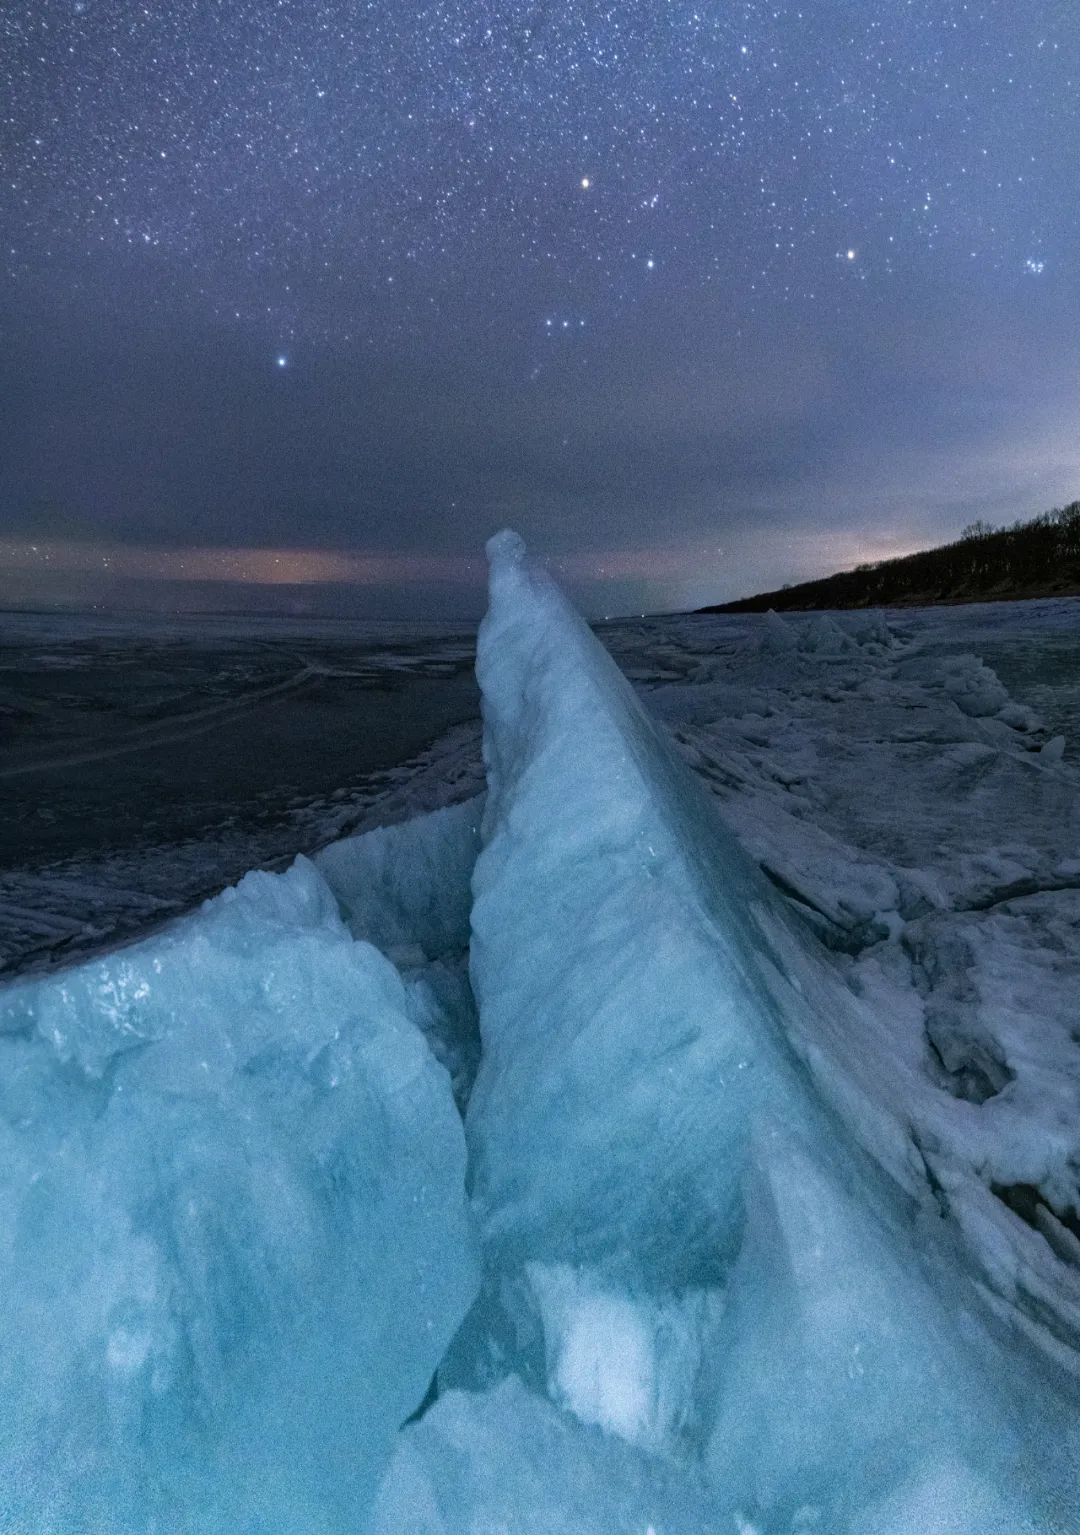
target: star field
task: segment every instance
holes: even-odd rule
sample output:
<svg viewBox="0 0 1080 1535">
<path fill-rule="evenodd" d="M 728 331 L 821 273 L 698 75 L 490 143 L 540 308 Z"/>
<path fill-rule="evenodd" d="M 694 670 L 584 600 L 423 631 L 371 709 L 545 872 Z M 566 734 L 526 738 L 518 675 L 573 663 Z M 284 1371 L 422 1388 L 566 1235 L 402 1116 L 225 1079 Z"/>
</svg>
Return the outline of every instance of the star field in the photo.
<svg viewBox="0 0 1080 1535">
<path fill-rule="evenodd" d="M 615 458 L 633 421 L 652 416 L 675 459 L 681 441 L 700 457 L 703 409 L 730 447 L 730 422 L 700 376 L 710 331 L 726 368 L 745 369 L 749 395 L 776 388 L 790 346 L 775 339 L 790 324 L 798 355 L 867 349 L 851 337 L 909 329 L 917 353 L 960 291 L 962 313 L 1022 314 L 1033 345 L 1044 324 L 1063 372 L 1059 325 L 1078 275 L 1080 24 L 1072 0 L 1018 6 L 1005 0 L 816 0 L 698 4 L 675 0 L 509 4 L 454 0 L 430 4 L 86 0 L 8 5 L 0 19 L 0 218 L 4 313 L 17 338 L 74 311 L 88 351 L 108 352 L 110 317 L 120 315 L 142 357 L 155 342 L 205 358 L 208 348 L 246 348 L 284 383 L 306 378 L 314 392 L 293 403 L 302 418 L 332 357 L 337 388 L 365 394 L 378 359 L 423 381 L 440 368 L 456 379 L 450 394 L 485 405 L 492 378 L 514 393 L 545 390 L 545 411 L 575 415 L 587 375 L 594 455 L 558 436 L 526 452 L 510 487 L 502 437 L 518 426 L 513 400 L 491 420 L 492 463 L 478 466 L 475 436 L 434 431 L 438 450 L 470 468 L 434 474 L 416 525 L 419 540 L 453 484 L 475 508 L 492 500 L 538 511 L 544 497 L 600 496 L 626 479 Z M 623 541 L 656 532 L 660 507 L 686 501 L 686 474 L 649 471 L 649 502 L 627 510 Z M 323 464 L 319 499 L 358 507 L 355 475 Z M 11 503 L 33 497 L 34 464 L 26 456 L 0 485 Z M 115 478 L 84 498 L 88 523 L 120 495 Z M 360 539 L 372 528 L 344 513 L 332 516 L 333 539 Z M 695 512 L 674 517 L 699 526 L 709 474 L 694 473 Z M 736 482 L 753 490 L 755 452 L 745 446 Z M 956 319 L 957 358 L 971 355 L 971 320 Z M 791 443 L 783 455 L 796 482 L 808 471 Z M 224 476 L 242 501 L 240 458 Z M 107 514 L 137 538 L 137 514 Z M 731 484 L 714 474 L 718 502 L 730 506 Z M 899 366 L 904 389 L 919 365 L 906 355 Z M 466 512 L 455 521 L 462 540 L 477 536 Z M 386 440 L 375 456 L 396 463 L 399 449 Z M 258 515 L 242 513 L 245 534 L 258 534 Z M 869 385 L 886 391 L 893 361 Z M 290 537 L 303 537 L 303 512 L 294 512 Z"/>
</svg>

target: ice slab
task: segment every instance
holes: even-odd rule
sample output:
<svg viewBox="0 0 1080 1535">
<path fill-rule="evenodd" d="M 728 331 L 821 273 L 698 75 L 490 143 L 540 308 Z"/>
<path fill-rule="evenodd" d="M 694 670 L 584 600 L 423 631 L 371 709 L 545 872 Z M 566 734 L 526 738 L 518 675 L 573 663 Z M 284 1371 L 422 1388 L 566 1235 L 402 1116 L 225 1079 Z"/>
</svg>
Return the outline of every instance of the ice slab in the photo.
<svg viewBox="0 0 1080 1535">
<path fill-rule="evenodd" d="M 465 1142 L 447 1078 L 410 1018 L 407 991 L 390 962 L 344 929 L 330 888 L 303 858 L 284 876 L 256 873 L 160 935 L 84 967 L 0 993 L 0 1525 L 8 1532 L 343 1532 L 360 1530 L 399 1425 L 415 1409 L 476 1284 L 464 1189 Z"/>
<path fill-rule="evenodd" d="M 491 602 L 478 647 L 489 790 L 473 884 L 471 967 L 485 1050 L 467 1118 L 471 1185 L 484 1243 L 485 1288 L 439 1372 L 442 1385 L 492 1389 L 512 1373 L 580 1422 L 705 1479 L 729 1529 L 861 1531 L 880 1507 L 882 1528 L 909 1529 L 940 1494 L 943 1529 L 973 1530 L 965 1499 L 991 1529 L 1047 1529 L 1063 1484 L 1077 1497 L 1075 1392 L 999 1326 L 957 1252 L 956 1227 L 943 1219 L 921 1150 L 896 1111 L 910 1067 L 879 1047 L 885 1035 L 811 948 L 598 644 L 549 580 L 528 565 L 519 539 L 506 533 L 491 543 Z M 457 1447 L 467 1463 L 484 1456 L 463 1433 Z"/>
<path fill-rule="evenodd" d="M 483 799 L 480 795 L 459 804 L 332 843 L 315 855 L 314 862 L 336 895 L 342 916 L 353 936 L 372 942 L 395 963 L 405 982 L 410 1014 L 420 1027 L 437 1058 L 450 1074 L 456 1101 L 463 1112 L 479 1065 L 480 1043 L 476 1009 L 468 977 L 472 871 L 478 851 Z"/>
<path fill-rule="evenodd" d="M 497 1535 L 669 1535 L 711 1535 L 738 1528 L 726 1520 L 701 1480 L 559 1410 L 511 1377 L 485 1393 L 447 1392 L 418 1424 L 403 1431 L 376 1510 L 371 1535 Z"/>
<path fill-rule="evenodd" d="M 741 1147 L 775 1041 L 746 1022 L 773 1009 L 760 977 L 747 965 L 749 912 L 764 892 L 686 771 L 668 750 L 618 671 L 552 584 L 526 565 L 510 539 L 493 547 L 491 604 L 480 635 L 477 667 L 483 695 L 488 794 L 473 888 L 471 968 L 485 1048 L 468 1118 L 472 1185 L 491 1242 L 518 1249 L 527 1261 L 623 1261 L 654 1268 L 656 1282 L 700 1285 L 716 1278 L 730 1257 L 740 1204 Z M 716 940 L 720 930 L 743 939 Z M 618 1103 L 618 1119 L 602 1110 Z"/>
<path fill-rule="evenodd" d="M 316 854 L 313 861 L 338 899 L 343 917 L 352 934 L 391 954 L 400 949 L 419 950 L 427 961 L 466 950 L 470 939 L 471 875 L 479 848 L 482 796 L 386 827 L 333 842 Z"/>
</svg>

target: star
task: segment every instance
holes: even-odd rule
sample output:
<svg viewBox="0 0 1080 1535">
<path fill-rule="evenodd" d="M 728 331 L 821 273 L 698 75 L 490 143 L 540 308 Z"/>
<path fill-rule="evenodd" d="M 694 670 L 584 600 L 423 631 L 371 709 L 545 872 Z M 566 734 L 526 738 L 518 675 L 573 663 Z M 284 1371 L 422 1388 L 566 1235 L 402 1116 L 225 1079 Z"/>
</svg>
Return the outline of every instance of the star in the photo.
<svg viewBox="0 0 1080 1535">
<path fill-rule="evenodd" d="M 508 6 L 449 0 L 409 7 L 331 0 L 311 4 L 10 0 L 1 22 L 0 307 L 6 342 L 32 355 L 46 309 L 58 336 L 70 310 L 120 378 L 119 338 L 130 333 L 150 356 L 206 356 L 222 390 L 244 400 L 253 430 L 214 438 L 228 471 L 191 452 L 208 509 L 224 483 L 243 484 L 253 538 L 292 519 L 298 547 L 325 501 L 342 540 L 367 532 L 355 463 L 366 455 L 387 468 L 371 506 L 436 505 L 436 486 L 474 475 L 469 420 L 484 419 L 492 464 L 511 464 L 508 504 L 541 507 L 548 466 L 505 449 L 517 430 L 513 387 L 527 384 L 542 340 L 547 409 L 587 416 L 604 448 L 573 493 L 623 507 L 626 426 L 670 372 L 670 444 L 658 454 L 657 527 L 681 516 L 682 442 L 696 440 L 712 374 L 703 360 L 731 348 L 732 375 L 744 370 L 769 376 L 794 374 L 781 334 L 829 357 L 884 317 L 933 377 L 944 352 L 983 354 L 982 324 L 1014 304 L 1032 336 L 1001 364 L 1026 403 L 1025 359 L 1054 352 L 1066 395 L 1074 386 L 1080 327 L 1080 206 L 1072 172 L 1080 153 L 1080 117 L 1064 110 L 1080 77 L 1080 32 L 1062 0 L 1043 0 L 1035 20 L 1005 24 L 1006 5 L 779 0 L 763 5 L 548 3 Z M 48 421 L 75 422 L 59 350 L 34 415 L 9 374 L 0 378 L 0 420 L 17 408 L 41 423 L 0 478 L 3 517 L 37 519 L 36 506 L 71 504 L 63 525 L 97 527 L 98 507 L 156 505 L 154 530 L 187 537 L 190 519 L 161 452 L 138 453 L 126 481 L 117 454 L 71 439 L 69 483 L 56 484 Z M 821 408 L 826 432 L 891 433 L 894 355 L 875 342 L 857 413 Z M 281 484 L 253 446 L 280 428 Z M 345 420 L 324 463 L 318 423 L 337 409 Z M 288 371 L 288 384 L 239 390 L 233 380 L 247 368 L 263 378 Z M 446 440 L 415 425 L 426 410 L 446 423 Z M 416 485 L 405 489 L 394 466 L 415 461 Z M 462 544 L 473 537 L 478 510 L 460 516 Z M 803 445 L 785 439 L 795 481 Z M 977 393 L 980 368 L 957 371 Z"/>
</svg>

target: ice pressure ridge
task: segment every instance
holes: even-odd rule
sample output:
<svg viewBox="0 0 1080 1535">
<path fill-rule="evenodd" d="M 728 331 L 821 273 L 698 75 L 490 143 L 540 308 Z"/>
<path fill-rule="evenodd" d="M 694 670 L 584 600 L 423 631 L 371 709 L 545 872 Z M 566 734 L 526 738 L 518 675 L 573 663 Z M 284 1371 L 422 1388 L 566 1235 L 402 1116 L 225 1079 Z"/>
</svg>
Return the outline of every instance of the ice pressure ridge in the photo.
<svg viewBox="0 0 1080 1535">
<path fill-rule="evenodd" d="M 1040 1350 L 987 1277 L 1010 1256 L 981 1216 L 975 1174 L 912 1126 L 913 1090 L 883 1037 L 736 842 L 603 649 L 511 533 L 491 542 L 491 602 L 479 639 L 487 798 L 334 845 L 283 875 L 256 874 L 157 937 L 79 969 L 0 993 L 0 1373 L 0 1484 L 5 1530 L 306 1532 L 731 1535 L 1012 1535 L 1076 1531 L 1080 1446 L 1067 1351 Z"/>
</svg>

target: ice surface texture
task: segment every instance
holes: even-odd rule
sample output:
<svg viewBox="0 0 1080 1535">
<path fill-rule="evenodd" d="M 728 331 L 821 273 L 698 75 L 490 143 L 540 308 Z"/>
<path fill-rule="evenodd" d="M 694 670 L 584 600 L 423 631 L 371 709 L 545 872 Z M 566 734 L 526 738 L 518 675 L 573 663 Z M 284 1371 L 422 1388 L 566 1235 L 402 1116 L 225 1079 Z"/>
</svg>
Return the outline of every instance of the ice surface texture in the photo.
<svg viewBox="0 0 1080 1535">
<path fill-rule="evenodd" d="M 447 1080 L 411 1019 L 405 987 L 390 962 L 343 927 L 333 894 L 311 864 L 301 858 L 287 875 L 254 874 L 160 936 L 57 978 L 0 993 L 0 1255 L 0 1527 L 6 1532 L 181 1532 L 185 1535 L 351 1534 L 361 1528 L 398 1426 L 416 1407 L 475 1283 L 463 1191 L 464 1139 Z"/>
</svg>

